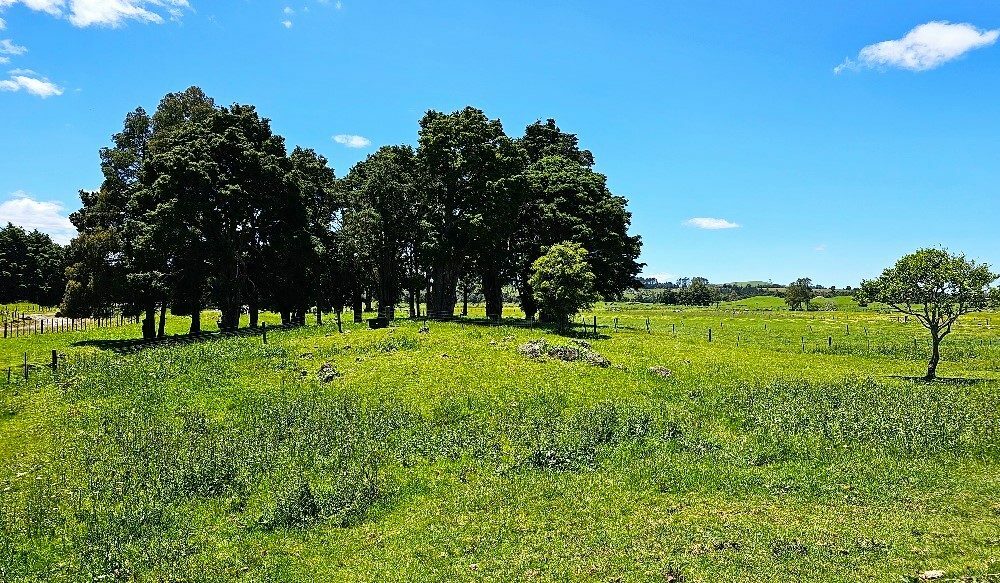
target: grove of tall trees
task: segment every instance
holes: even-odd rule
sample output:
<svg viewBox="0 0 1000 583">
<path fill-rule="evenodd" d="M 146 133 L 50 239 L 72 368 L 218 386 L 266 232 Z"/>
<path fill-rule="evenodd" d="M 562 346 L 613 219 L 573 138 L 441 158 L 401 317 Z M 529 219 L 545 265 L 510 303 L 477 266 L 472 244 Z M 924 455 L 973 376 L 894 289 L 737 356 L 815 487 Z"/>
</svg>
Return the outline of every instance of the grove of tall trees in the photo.
<svg viewBox="0 0 1000 583">
<path fill-rule="evenodd" d="M 49 306 L 57 304 L 62 296 L 65 285 L 64 273 L 64 247 L 53 242 L 49 235 L 34 230 L 29 232 L 22 228 L 8 223 L 5 227 L 0 228 L 0 303 L 10 303 L 25 300 L 42 305 Z"/>
<path fill-rule="evenodd" d="M 631 218 L 625 199 L 610 192 L 605 177 L 594 170 L 594 157 L 551 120 L 530 124 L 521 137 L 508 136 L 500 122 L 471 107 L 451 113 L 428 111 L 420 121 L 416 146 L 383 146 L 337 179 L 327 160 L 312 150 L 296 147 L 289 152 L 284 140 L 251 105 L 220 106 L 196 87 L 165 96 L 152 115 L 140 108 L 126 115 L 122 129 L 100 153 L 103 182 L 96 192 L 80 191 L 82 207 L 70 216 L 79 233 L 68 248 L 63 311 L 69 315 L 89 315 L 117 308 L 142 317 L 144 338 L 162 335 L 165 313 L 192 316 L 191 333 L 200 333 L 200 314 L 210 306 L 219 309 L 222 329 L 237 327 L 245 311 L 254 327 L 260 310 L 278 311 L 286 323 L 302 323 L 310 309 L 341 311 L 350 306 L 359 318 L 364 303 L 378 302 L 379 318 L 394 319 L 398 302 L 406 297 L 413 317 L 425 298 L 429 317 L 453 318 L 460 293 L 475 284 L 484 296 L 489 318 L 501 317 L 505 287 L 516 289 L 523 310 L 532 319 L 538 312 L 530 278 L 532 264 L 556 243 L 569 242 L 585 247 L 597 294 L 611 298 L 638 284 L 640 237 L 628 234 Z"/>
</svg>

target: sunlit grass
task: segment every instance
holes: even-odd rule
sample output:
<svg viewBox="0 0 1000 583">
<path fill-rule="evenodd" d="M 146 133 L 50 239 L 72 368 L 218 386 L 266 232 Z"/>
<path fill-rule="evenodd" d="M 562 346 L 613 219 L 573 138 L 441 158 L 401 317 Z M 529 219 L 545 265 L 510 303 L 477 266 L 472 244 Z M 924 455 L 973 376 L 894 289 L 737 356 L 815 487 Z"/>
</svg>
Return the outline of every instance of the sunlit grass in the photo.
<svg viewBox="0 0 1000 583">
<path fill-rule="evenodd" d="M 126 352 L 112 352 L 113 340 L 138 336 L 137 326 L 7 340 L 0 353 L 14 367 L 29 352 L 30 378 L 0 379 L 0 580 L 456 580 L 557 580 L 814 581 L 905 580 L 927 569 L 942 569 L 952 578 L 1000 572 L 1000 510 L 996 498 L 1000 437 L 999 359 L 991 314 L 970 315 L 944 344 L 943 376 L 986 380 L 927 384 L 902 379 L 925 368 L 926 340 L 918 324 L 879 312 L 768 312 L 730 306 L 717 310 L 612 303 L 583 315 L 592 349 L 612 361 L 610 367 L 520 355 L 518 345 L 540 337 L 563 344 L 569 340 L 511 319 L 498 326 L 479 321 L 429 324 L 400 320 L 390 329 L 370 330 L 345 318 L 343 334 L 328 316 L 325 325 L 271 331 L 266 346 L 259 334 L 170 344 Z M 52 349 L 66 356 L 57 372 L 45 367 Z M 168 333 L 185 333 L 187 319 L 170 318 Z M 214 314 L 205 314 L 205 330 L 214 330 Z M 470 316 L 482 318 L 482 306 L 472 306 Z"/>
</svg>

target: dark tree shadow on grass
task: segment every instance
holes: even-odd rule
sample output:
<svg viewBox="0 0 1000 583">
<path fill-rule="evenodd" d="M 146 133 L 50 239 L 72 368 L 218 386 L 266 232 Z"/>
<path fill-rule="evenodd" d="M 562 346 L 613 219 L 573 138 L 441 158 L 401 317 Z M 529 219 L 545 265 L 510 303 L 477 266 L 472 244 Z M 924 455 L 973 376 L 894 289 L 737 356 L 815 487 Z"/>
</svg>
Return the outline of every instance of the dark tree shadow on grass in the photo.
<svg viewBox="0 0 1000 583">
<path fill-rule="evenodd" d="M 613 327 L 606 325 L 598 325 L 598 335 L 594 334 L 593 325 L 569 324 L 562 327 L 552 323 L 532 322 L 521 319 L 512 319 L 492 320 L 485 318 L 456 317 L 449 319 L 409 319 L 413 321 L 426 322 L 430 325 L 447 323 L 480 327 L 494 328 L 507 327 L 536 330 L 541 332 L 570 338 L 594 340 L 605 340 L 613 338 L 606 334 Z M 619 326 L 617 330 L 637 329 Z"/>
<path fill-rule="evenodd" d="M 922 376 L 887 375 L 888 378 L 913 382 L 923 384 L 935 384 L 965 386 L 969 386 L 996 380 L 997 379 L 979 378 L 940 377 L 933 380 L 928 380 Z"/>
<path fill-rule="evenodd" d="M 199 334 L 171 335 L 155 339 L 112 339 L 84 340 L 72 343 L 72 346 L 88 346 L 121 354 L 134 353 L 145 349 L 186 345 L 239 337 L 262 336 L 263 328 L 241 328 L 233 331 L 203 332 Z M 294 326 L 267 326 L 267 332 L 285 330 L 294 328 Z"/>
</svg>

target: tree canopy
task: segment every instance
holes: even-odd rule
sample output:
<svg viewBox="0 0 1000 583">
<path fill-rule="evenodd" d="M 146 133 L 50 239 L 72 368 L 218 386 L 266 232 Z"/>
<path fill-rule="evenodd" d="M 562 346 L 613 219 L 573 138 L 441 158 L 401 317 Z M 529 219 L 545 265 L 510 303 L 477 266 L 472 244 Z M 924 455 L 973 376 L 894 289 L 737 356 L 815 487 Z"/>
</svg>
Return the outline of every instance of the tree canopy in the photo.
<svg viewBox="0 0 1000 583">
<path fill-rule="evenodd" d="M 200 332 L 200 313 L 209 306 L 220 309 L 222 328 L 237 327 L 245 310 L 254 326 L 260 309 L 278 310 L 286 323 L 301 323 L 309 309 L 339 311 L 351 304 L 358 319 L 363 305 L 377 300 L 380 317 L 392 319 L 399 300 L 407 294 L 413 316 L 424 290 L 431 317 L 454 317 L 460 281 L 465 295 L 472 286 L 482 291 L 489 318 L 501 317 L 505 286 L 515 285 L 526 315 L 533 318 L 537 309 L 531 280 L 534 262 L 550 247 L 566 241 L 590 250 L 584 255 L 595 292 L 612 299 L 636 284 L 641 240 L 629 232 L 631 217 L 625 199 L 610 192 L 606 178 L 593 170 L 594 154 L 579 148 L 577 136 L 563 132 L 552 119 L 527 126 L 523 136 L 508 137 L 501 122 L 470 106 L 451 113 L 428 111 L 420 121 L 416 146 L 384 146 L 337 178 L 325 157 L 306 147 L 287 150 L 284 140 L 250 104 L 219 105 L 197 87 L 164 96 L 152 116 L 140 107 L 126 116 L 122 128 L 101 151 L 103 182 L 96 192 L 81 192 L 82 208 L 70 217 L 80 233 L 70 247 L 63 309 L 78 316 L 116 308 L 144 316 L 143 336 L 162 334 L 165 311 L 192 316 L 191 332 Z M 154 327 L 159 308 L 161 329 Z"/>
</svg>

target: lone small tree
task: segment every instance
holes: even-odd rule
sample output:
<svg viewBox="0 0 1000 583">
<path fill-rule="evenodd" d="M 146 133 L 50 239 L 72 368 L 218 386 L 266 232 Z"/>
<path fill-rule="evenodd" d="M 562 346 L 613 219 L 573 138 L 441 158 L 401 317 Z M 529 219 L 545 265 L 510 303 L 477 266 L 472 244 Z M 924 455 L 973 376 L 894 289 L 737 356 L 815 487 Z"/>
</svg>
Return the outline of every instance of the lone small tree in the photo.
<svg viewBox="0 0 1000 583">
<path fill-rule="evenodd" d="M 1000 276 L 990 271 L 988 264 L 978 264 L 962 255 L 954 255 L 943 249 L 925 248 L 903 257 L 876 279 L 863 281 L 859 297 L 866 302 L 883 302 L 899 312 L 915 317 L 931 333 L 932 353 L 924 380 L 936 379 L 936 369 L 940 359 L 940 343 L 952 330 L 953 325 L 961 315 L 987 308 L 995 298 L 996 290 L 989 286 Z"/>
<path fill-rule="evenodd" d="M 812 289 L 812 283 L 810 278 L 800 278 L 788 285 L 785 292 L 785 301 L 790 310 L 798 310 L 802 308 L 804 303 L 806 309 L 809 309 L 810 303 L 813 296 Z"/>
<path fill-rule="evenodd" d="M 595 276 L 591 269 L 587 260 L 588 251 L 580 245 L 568 241 L 550 246 L 544 255 L 533 262 L 530 283 L 537 299 L 543 318 L 557 323 L 560 328 L 564 327 L 569 318 L 582 309 L 588 308 L 597 297 L 595 289 Z"/>
</svg>

